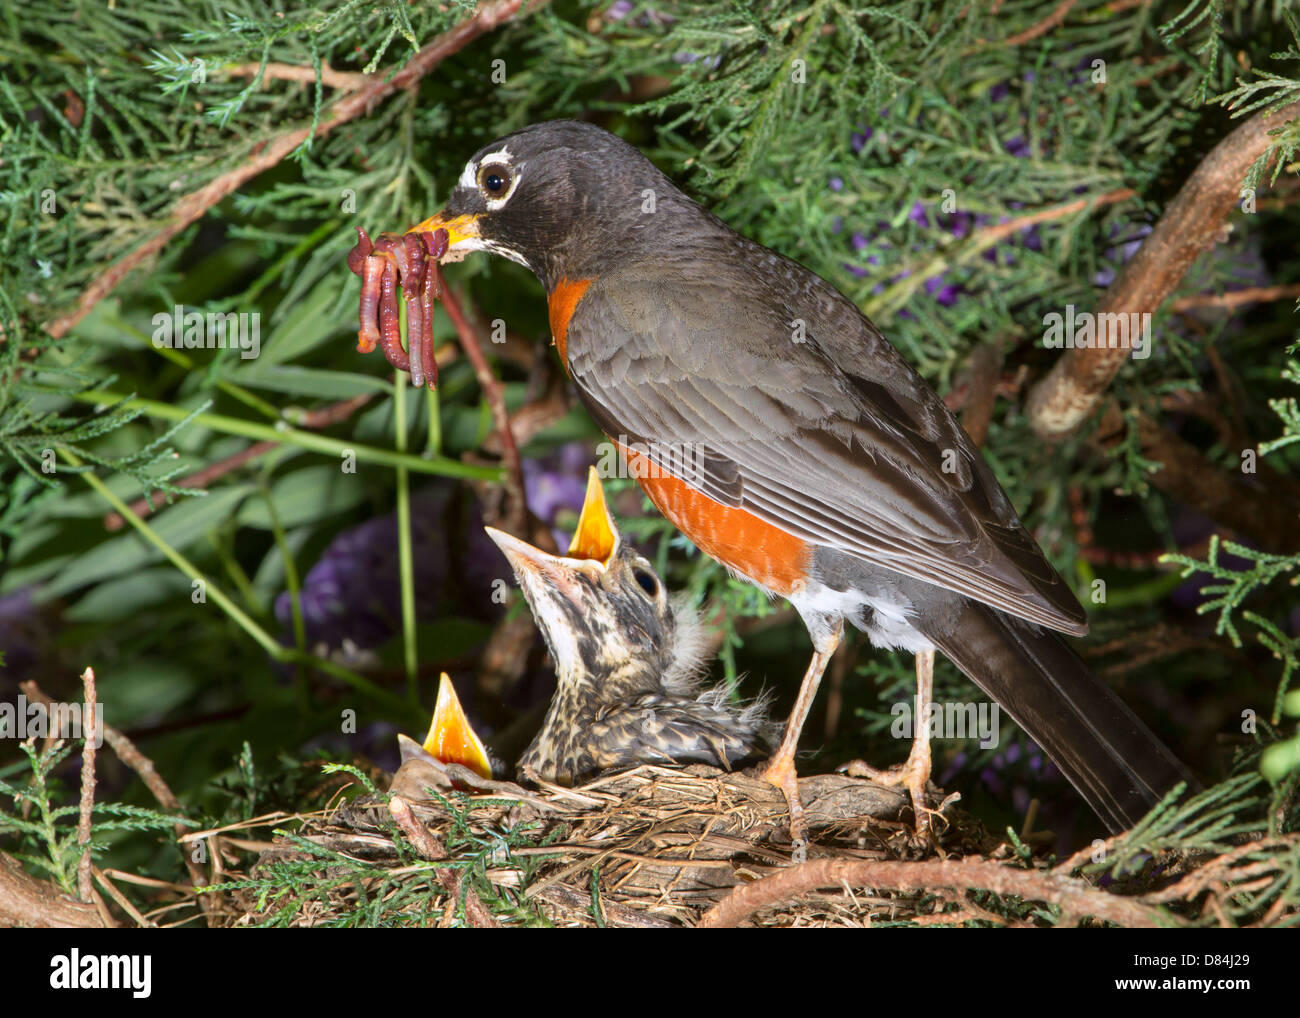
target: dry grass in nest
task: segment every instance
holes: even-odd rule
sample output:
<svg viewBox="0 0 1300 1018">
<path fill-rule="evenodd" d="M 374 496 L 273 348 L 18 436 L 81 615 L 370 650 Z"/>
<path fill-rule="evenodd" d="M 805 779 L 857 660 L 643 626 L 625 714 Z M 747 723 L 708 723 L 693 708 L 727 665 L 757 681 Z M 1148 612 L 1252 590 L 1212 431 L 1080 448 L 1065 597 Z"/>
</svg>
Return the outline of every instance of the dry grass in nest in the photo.
<svg viewBox="0 0 1300 1018">
<path fill-rule="evenodd" d="M 418 907 L 403 909 L 396 921 L 492 925 L 500 920 L 503 900 L 516 907 L 512 914 L 561 926 L 662 927 L 695 926 L 738 887 L 790 872 L 794 862 L 784 796 L 752 773 L 725 773 L 700 765 L 680 769 L 648 765 L 602 777 L 573 790 L 550 785 L 534 792 L 506 783 L 476 781 L 470 794 L 447 790 L 444 779 L 412 760 L 393 778 L 391 803 L 373 795 L 308 818 L 295 838 L 281 837 L 261 855 L 249 876 L 266 875 L 277 863 L 311 863 L 314 851 L 363 861 L 378 870 L 368 889 L 342 884 L 310 901 L 294 919 L 293 926 L 327 924 L 397 878 L 411 877 L 428 883 Z M 836 773 L 802 778 L 800 784 L 811 833 L 807 859 L 840 862 L 900 861 L 928 853 L 913 836 L 910 805 L 904 792 Z M 841 883 L 764 906 L 750 920 L 763 926 L 862 926 L 936 915 L 950 899 L 926 890 L 875 893 Z M 950 856 L 997 852 L 998 840 L 955 811 L 941 832 L 941 850 Z M 239 924 L 263 922 L 274 912 L 263 893 L 240 892 Z M 979 913 L 963 906 L 952 921 L 961 922 Z M 485 854 L 482 845 L 494 842 L 499 849 Z M 428 862 L 412 861 L 412 850 Z"/>
</svg>

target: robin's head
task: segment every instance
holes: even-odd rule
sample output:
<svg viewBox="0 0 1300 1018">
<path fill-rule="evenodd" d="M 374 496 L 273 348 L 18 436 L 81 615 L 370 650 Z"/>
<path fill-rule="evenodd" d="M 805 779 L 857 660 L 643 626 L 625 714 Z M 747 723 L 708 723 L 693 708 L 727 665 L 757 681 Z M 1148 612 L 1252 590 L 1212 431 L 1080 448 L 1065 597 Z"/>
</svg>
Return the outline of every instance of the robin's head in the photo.
<svg viewBox="0 0 1300 1018">
<path fill-rule="evenodd" d="M 584 122 L 563 120 L 534 124 L 483 146 L 466 165 L 443 210 L 414 229 L 448 229 L 450 261 L 483 249 L 530 267 L 550 292 L 562 278 L 589 278 L 619 255 L 663 249 L 663 237 L 671 234 L 665 219 L 681 215 L 706 215 L 637 150 L 605 130 Z"/>
<path fill-rule="evenodd" d="M 687 605 L 673 603 L 651 563 L 624 542 L 609 512 L 594 468 L 590 473 L 586 501 L 567 555 L 554 556 L 490 527 L 486 530 L 508 558 L 554 659 L 561 690 L 576 689 L 598 701 L 621 702 L 644 692 L 670 688 L 692 676 L 699 660 L 699 628 L 695 612 Z"/>
</svg>

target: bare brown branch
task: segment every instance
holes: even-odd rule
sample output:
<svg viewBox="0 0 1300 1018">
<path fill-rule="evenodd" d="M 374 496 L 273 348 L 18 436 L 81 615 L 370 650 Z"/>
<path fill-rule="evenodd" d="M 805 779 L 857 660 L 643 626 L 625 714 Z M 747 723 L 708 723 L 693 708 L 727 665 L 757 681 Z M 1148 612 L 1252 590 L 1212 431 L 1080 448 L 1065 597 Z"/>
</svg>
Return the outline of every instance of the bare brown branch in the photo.
<svg viewBox="0 0 1300 1018">
<path fill-rule="evenodd" d="M 1300 297 L 1300 284 L 1281 285 L 1243 288 L 1219 294 L 1201 294 L 1180 298 L 1170 305 L 1171 311 L 1178 312 L 1205 307 L 1232 309 L 1247 304 L 1264 303 Z"/>
<path fill-rule="evenodd" d="M 393 795 L 389 802 L 389 810 L 395 821 L 412 844 L 423 857 L 434 862 L 447 859 L 447 854 L 428 831 L 413 814 L 410 804 L 400 795 Z M 472 926 L 482 928 L 500 928 L 501 924 L 481 900 L 472 887 L 465 890 L 464 908 L 467 922 Z M 435 869 L 436 876 L 454 899 L 459 898 L 461 887 L 461 875 L 456 869 L 444 867 Z"/>
<path fill-rule="evenodd" d="M 92 903 L 78 901 L 49 882 L 36 879 L 25 873 L 19 864 L 6 854 L 0 852 L 0 927 L 75 928 L 102 928 L 106 924 L 97 906 Z"/>
<path fill-rule="evenodd" d="M 45 330 L 55 338 L 60 338 L 83 319 L 97 303 L 106 297 L 129 273 L 160 253 L 169 241 L 252 178 L 279 163 L 312 135 L 311 128 L 299 128 L 279 134 L 269 141 L 255 145 L 244 162 L 179 201 L 173 209 L 171 219 L 165 227 L 116 262 L 84 290 L 73 309 L 48 323 Z M 386 80 L 378 76 L 367 86 L 348 94 L 336 103 L 315 129 L 318 137 L 366 113 L 376 103 L 416 83 L 447 58 L 481 36 L 513 19 L 522 9 L 539 7 L 546 0 L 498 0 L 480 5 L 472 16 L 421 48 L 402 68 Z"/>
<path fill-rule="evenodd" d="M 88 666 L 81 676 L 84 690 L 83 713 L 83 747 L 78 832 L 78 843 L 83 851 L 78 866 L 78 891 L 82 901 L 89 902 L 93 900 L 90 844 L 93 808 L 95 797 L 95 762 L 98 742 L 102 735 L 98 730 L 96 720 L 98 705 L 94 671 Z"/>
<path fill-rule="evenodd" d="M 1203 455 L 1197 448 L 1165 428 L 1147 414 L 1139 413 L 1136 418 L 1139 447 L 1142 457 L 1162 465 L 1150 478 L 1151 485 L 1270 551 L 1290 554 L 1300 549 L 1300 529 L 1294 524 L 1300 509 L 1300 483 L 1256 461 L 1253 472 L 1225 469 Z M 1112 448 L 1122 440 L 1128 426 L 1114 401 L 1110 401 L 1094 438 L 1103 449 Z"/>
<path fill-rule="evenodd" d="M 1007 47 L 1014 47 L 1033 40 L 1046 34 L 1063 23 L 1077 0 L 1061 0 L 1057 7 L 1044 19 L 1027 29 L 1008 37 L 1000 44 Z"/>
<path fill-rule="evenodd" d="M 1271 143 L 1269 132 L 1300 114 L 1300 102 L 1271 113 L 1259 113 L 1222 140 L 1202 162 L 1165 211 L 1157 225 L 1102 299 L 1098 312 L 1117 314 L 1154 313 L 1175 289 L 1192 263 L 1219 240 L 1224 222 L 1240 196 L 1241 183 L 1252 164 L 1262 156 Z M 1069 349 L 1031 392 L 1026 411 L 1033 429 L 1046 440 L 1060 439 L 1076 429 L 1097 410 L 1101 397 L 1132 351 L 1122 347 L 1093 346 Z"/>
<path fill-rule="evenodd" d="M 503 386 L 496 377 L 480 347 L 478 334 L 468 320 L 456 295 L 445 284 L 440 287 L 443 305 L 456 330 L 462 351 L 472 364 L 478 381 L 491 410 L 501 443 L 503 459 L 506 467 L 505 485 L 509 499 L 509 511 L 501 523 L 509 533 L 524 534 L 528 519 L 522 463 L 506 406 Z M 439 272 L 437 263 L 430 263 L 429 271 Z"/>
<path fill-rule="evenodd" d="M 257 62 L 224 66 L 220 72 L 232 77 L 252 77 L 258 74 L 260 67 L 263 80 L 283 80 L 304 83 L 316 83 L 316 72 L 314 67 L 268 62 L 264 67 Z M 320 78 L 322 83 L 328 87 L 342 91 L 353 91 L 375 82 L 379 78 L 359 72 L 344 72 L 335 70 L 326 62 L 322 62 Z"/>
<path fill-rule="evenodd" d="M 908 891 L 930 891 L 941 888 L 964 890 L 987 890 L 1060 905 L 1066 914 L 1093 917 L 1129 927 L 1154 928 L 1184 925 L 1160 909 L 1138 900 L 1104 892 L 1076 878 L 1039 871 L 1016 869 L 1002 863 L 979 859 L 907 862 L 894 860 L 826 860 L 811 861 L 748 884 L 740 885 L 706 914 L 699 928 L 725 928 L 737 926 L 760 909 L 819 888 L 852 885 Z"/>
</svg>

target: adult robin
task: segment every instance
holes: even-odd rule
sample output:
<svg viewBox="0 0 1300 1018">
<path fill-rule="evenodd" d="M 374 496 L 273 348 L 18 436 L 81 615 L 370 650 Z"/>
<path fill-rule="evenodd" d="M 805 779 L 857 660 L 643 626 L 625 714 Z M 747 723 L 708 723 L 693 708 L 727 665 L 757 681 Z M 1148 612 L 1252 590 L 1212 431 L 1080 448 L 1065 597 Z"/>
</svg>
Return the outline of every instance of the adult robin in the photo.
<svg viewBox="0 0 1300 1018">
<path fill-rule="evenodd" d="M 1005 709 L 1046 752 L 1112 831 L 1128 828 L 1189 773 L 1127 707 L 1094 677 L 1059 634 L 1085 635 L 1087 615 L 1026 530 L 982 455 L 932 389 L 843 294 L 803 266 L 742 236 L 690 199 L 636 149 L 589 123 L 558 121 L 533 125 L 485 145 L 466 165 L 442 212 L 414 229 L 448 231 L 450 261 L 483 249 L 531 268 L 545 287 L 554 342 L 583 402 L 604 432 L 620 445 L 647 495 L 698 547 L 752 582 L 791 601 L 809 629 L 815 651 L 781 741 L 764 774 L 787 794 L 796 837 L 803 831 L 794 764 L 797 741 L 822 674 L 849 621 L 879 646 L 914 651 L 923 694 L 937 648 Z M 908 786 L 922 827 L 929 744 L 919 737 L 898 778 Z"/>
<path fill-rule="evenodd" d="M 695 611 L 689 601 L 671 598 L 651 564 L 624 541 L 606 503 L 595 469 L 590 472 L 584 506 L 567 555 L 555 556 L 491 527 L 486 530 L 509 560 L 555 661 L 557 688 L 541 728 L 519 762 L 520 775 L 565 785 L 579 783 L 609 768 L 645 763 L 700 762 L 726 769 L 761 759 L 775 741 L 761 701 L 745 706 L 734 704 L 725 685 L 705 688 L 700 682 L 704 641 Z"/>
</svg>

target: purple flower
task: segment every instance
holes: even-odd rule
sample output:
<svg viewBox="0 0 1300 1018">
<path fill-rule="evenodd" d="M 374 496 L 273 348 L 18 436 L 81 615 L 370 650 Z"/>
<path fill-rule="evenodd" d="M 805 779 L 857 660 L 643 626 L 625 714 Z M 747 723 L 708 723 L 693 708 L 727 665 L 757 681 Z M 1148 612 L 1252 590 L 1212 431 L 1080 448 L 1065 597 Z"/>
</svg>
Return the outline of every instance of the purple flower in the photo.
<svg viewBox="0 0 1300 1018">
<path fill-rule="evenodd" d="M 1109 287 L 1114 281 L 1118 274 L 1117 270 L 1133 256 L 1141 246 L 1143 239 L 1152 232 L 1152 225 L 1143 223 L 1133 225 L 1126 236 L 1107 250 L 1104 256 L 1110 264 L 1104 266 L 1093 274 L 1093 284 L 1099 287 Z M 1110 231 L 1112 240 L 1121 227 L 1113 226 Z"/>
<path fill-rule="evenodd" d="M 550 525 L 558 546 L 562 548 L 567 546 L 567 535 L 554 525 L 562 511 L 580 512 L 585 498 L 587 470 L 593 458 L 589 446 L 581 442 L 569 442 L 546 456 L 524 462 L 525 493 L 531 511 L 543 522 Z"/>
<path fill-rule="evenodd" d="M 1009 154 L 1016 158 L 1027 158 L 1032 154 L 1027 140 L 1022 135 L 1018 135 L 1004 143 L 1004 147 Z"/>
<path fill-rule="evenodd" d="M 334 538 L 302 579 L 300 601 L 308 645 L 336 650 L 349 645 L 365 650 L 380 646 L 401 628 L 397 517 L 394 511 L 343 531 Z M 477 502 L 462 506 L 456 495 L 463 490 L 449 482 L 438 482 L 414 494 L 411 500 L 412 550 L 417 620 L 432 620 L 449 613 L 492 619 L 500 610 L 490 600 L 495 548 L 485 536 Z M 287 591 L 278 596 L 273 607 L 286 635 L 292 632 L 292 603 Z"/>
<path fill-rule="evenodd" d="M 974 222 L 974 218 L 970 213 L 960 211 L 947 215 L 945 228 L 957 238 L 961 238 L 967 235 L 970 231 Z"/>
<path fill-rule="evenodd" d="M 951 307 L 956 303 L 961 289 L 954 284 L 946 282 L 946 275 L 939 275 L 925 280 L 924 287 L 926 293 L 934 298 L 941 305 Z"/>
</svg>

